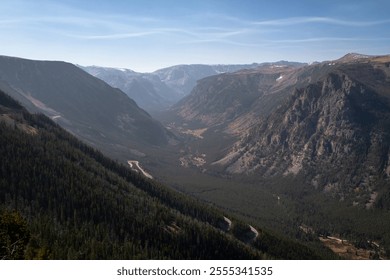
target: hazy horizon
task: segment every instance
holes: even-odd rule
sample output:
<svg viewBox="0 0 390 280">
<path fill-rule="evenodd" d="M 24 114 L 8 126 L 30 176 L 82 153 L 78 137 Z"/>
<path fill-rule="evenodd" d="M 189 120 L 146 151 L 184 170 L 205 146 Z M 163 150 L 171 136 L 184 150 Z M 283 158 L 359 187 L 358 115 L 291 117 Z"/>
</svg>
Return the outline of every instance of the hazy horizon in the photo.
<svg viewBox="0 0 390 280">
<path fill-rule="evenodd" d="M 390 37 L 387 33 L 390 18 L 387 12 L 390 8 L 390 3 L 385 1 L 314 1 L 300 1 L 292 3 L 286 0 L 274 1 L 233 0 L 223 1 L 116 1 L 44 1 L 8 0 L 0 2 L 0 30 L 3 40 L 0 54 L 40 60 L 61 60 L 85 66 L 95 65 L 107 67 L 125 68 L 140 72 L 151 72 L 162 68 L 180 64 L 249 64 L 285 60 L 303 62 L 322 61 L 336 59 L 348 53 L 353 52 L 373 55 L 390 53 Z"/>
</svg>

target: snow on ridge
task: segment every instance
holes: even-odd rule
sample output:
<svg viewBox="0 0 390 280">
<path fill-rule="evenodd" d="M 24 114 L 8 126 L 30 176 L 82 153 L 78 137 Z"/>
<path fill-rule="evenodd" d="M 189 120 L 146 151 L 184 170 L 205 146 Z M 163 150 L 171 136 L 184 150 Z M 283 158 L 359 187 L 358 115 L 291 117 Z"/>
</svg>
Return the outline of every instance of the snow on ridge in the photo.
<svg viewBox="0 0 390 280">
<path fill-rule="evenodd" d="M 368 55 L 358 54 L 352 54 L 352 58 L 355 59 L 365 58 L 369 58 L 369 56 Z"/>
</svg>

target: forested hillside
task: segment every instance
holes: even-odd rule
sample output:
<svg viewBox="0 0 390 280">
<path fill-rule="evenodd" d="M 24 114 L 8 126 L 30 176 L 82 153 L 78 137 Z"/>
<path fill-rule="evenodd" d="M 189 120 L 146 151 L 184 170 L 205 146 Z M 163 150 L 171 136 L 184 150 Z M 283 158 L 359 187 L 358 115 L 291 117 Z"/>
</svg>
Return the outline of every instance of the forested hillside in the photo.
<svg viewBox="0 0 390 280">
<path fill-rule="evenodd" d="M 151 147 L 161 147 L 167 145 L 173 141 L 172 136 L 158 121 L 154 119 L 123 92 L 90 75 L 73 64 L 59 61 L 40 61 L 4 56 L 0 56 L 0 89 L 22 104 L 30 112 L 39 112 L 44 114 L 79 138 L 115 158 L 124 157 L 126 160 L 136 155 L 147 154 Z"/>
<path fill-rule="evenodd" d="M 8 96 L 0 91 L 0 259 L 183 259 L 248 259 L 271 258 L 318 258 L 319 256 L 310 249 L 300 244 L 288 241 L 280 242 L 276 239 L 266 245 L 259 239 L 255 242 L 245 240 L 226 227 L 226 221 L 219 211 L 173 191 L 132 171 L 127 167 L 119 164 L 105 157 L 99 152 L 85 145 L 42 114 L 33 115 L 29 113 Z M 289 251 L 294 251 L 294 255 L 285 255 Z M 274 251 L 280 244 L 284 247 Z"/>
</svg>

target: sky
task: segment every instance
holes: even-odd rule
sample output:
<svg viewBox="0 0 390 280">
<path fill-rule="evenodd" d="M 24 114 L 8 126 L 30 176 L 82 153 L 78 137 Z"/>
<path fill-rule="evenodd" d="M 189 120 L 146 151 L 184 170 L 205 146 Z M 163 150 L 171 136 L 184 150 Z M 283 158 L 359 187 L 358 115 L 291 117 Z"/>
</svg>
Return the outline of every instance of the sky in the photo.
<svg viewBox="0 0 390 280">
<path fill-rule="evenodd" d="M 0 0 L 0 55 L 14 56 L 42 60 L 59 60 L 87 66 L 92 65 L 125 68 L 140 72 L 151 72 L 161 68 L 179 64 L 239 64 L 269 62 L 284 60 L 304 62 L 322 61 L 336 59 L 351 52 L 375 55 L 380 54 L 390 54 L 390 1 L 386 0 L 310 0 L 195 0 L 57 0 Z"/>
</svg>

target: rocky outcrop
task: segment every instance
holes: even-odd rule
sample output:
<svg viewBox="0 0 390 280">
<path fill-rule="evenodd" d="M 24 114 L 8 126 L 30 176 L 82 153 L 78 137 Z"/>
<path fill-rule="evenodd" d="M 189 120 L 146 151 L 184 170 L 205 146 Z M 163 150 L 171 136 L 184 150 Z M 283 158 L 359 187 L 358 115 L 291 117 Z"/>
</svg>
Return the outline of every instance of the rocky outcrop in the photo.
<svg viewBox="0 0 390 280">
<path fill-rule="evenodd" d="M 191 123 L 203 127 L 209 127 L 221 125 L 225 131 L 235 134 L 240 133 L 251 125 L 256 119 L 256 117 L 268 111 L 275 99 L 268 96 L 276 91 L 281 92 L 280 88 L 284 89 L 292 84 L 285 80 L 294 80 L 289 78 L 290 74 L 294 71 L 295 67 L 267 65 L 254 70 L 244 70 L 233 73 L 227 73 L 216 76 L 208 77 L 200 80 L 190 95 L 183 99 L 171 109 L 182 122 Z M 262 105 L 256 107 L 259 102 Z"/>
<path fill-rule="evenodd" d="M 295 90 L 290 97 L 267 117 L 263 118 L 240 139 L 226 156 L 214 164 L 224 165 L 228 173 L 259 173 L 267 177 L 279 175 L 283 176 L 303 174 L 307 181 L 315 187 L 340 194 L 342 196 L 362 191 L 369 195 L 376 187 L 378 180 L 389 177 L 390 125 L 390 78 L 384 65 L 343 65 L 314 82 Z"/>
</svg>

